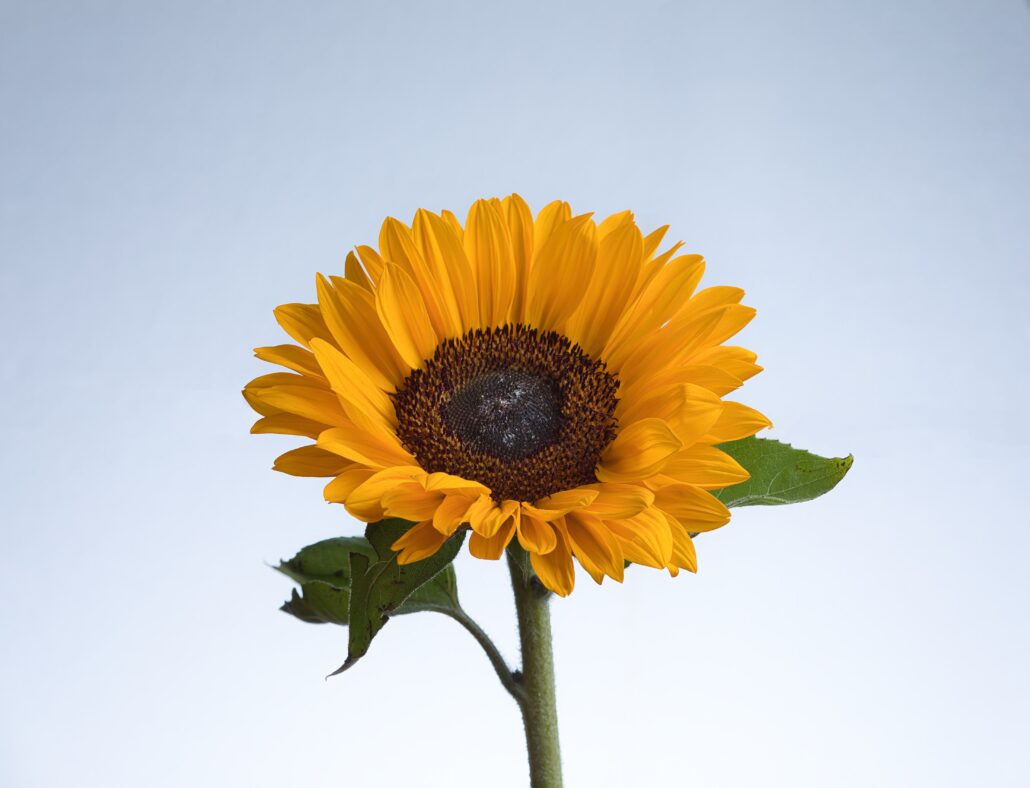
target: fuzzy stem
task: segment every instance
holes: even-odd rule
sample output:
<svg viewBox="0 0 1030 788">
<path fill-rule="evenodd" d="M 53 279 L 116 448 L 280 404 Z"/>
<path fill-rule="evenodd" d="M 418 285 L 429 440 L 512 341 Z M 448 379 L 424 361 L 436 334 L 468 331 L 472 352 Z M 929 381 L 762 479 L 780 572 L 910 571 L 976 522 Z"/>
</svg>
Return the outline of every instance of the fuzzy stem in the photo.
<svg viewBox="0 0 1030 788">
<path fill-rule="evenodd" d="M 535 577 L 526 578 L 523 570 L 509 553 L 508 559 L 517 612 L 522 656 L 522 698 L 520 702 L 526 736 L 532 788 L 561 788 L 562 782 L 549 606 L 549 593 Z"/>
<path fill-rule="evenodd" d="M 461 608 L 439 607 L 432 607 L 431 609 L 448 616 L 463 626 L 473 637 L 483 649 L 503 686 L 521 707 L 524 697 L 523 688 L 509 667 L 498 649 L 490 638 L 474 620 Z"/>
</svg>

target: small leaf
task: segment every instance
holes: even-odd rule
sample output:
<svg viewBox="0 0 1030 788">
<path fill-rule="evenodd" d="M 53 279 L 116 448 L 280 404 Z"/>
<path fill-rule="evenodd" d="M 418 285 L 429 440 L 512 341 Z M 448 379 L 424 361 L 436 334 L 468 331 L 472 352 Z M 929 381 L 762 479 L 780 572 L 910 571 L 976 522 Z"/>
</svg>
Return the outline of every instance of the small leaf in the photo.
<svg viewBox="0 0 1030 788">
<path fill-rule="evenodd" d="M 317 542 L 302 549 L 291 559 L 280 563 L 276 569 L 301 585 L 312 580 L 320 580 L 342 588 L 350 589 L 350 573 L 349 554 L 356 551 L 374 559 L 377 554 L 370 543 L 364 537 L 338 537 Z"/>
<path fill-rule="evenodd" d="M 301 591 L 293 590 L 291 597 L 280 609 L 307 623 L 348 625 L 349 620 L 351 577 L 350 554 L 357 553 L 377 562 L 379 556 L 371 543 L 363 537 L 339 537 L 321 541 L 304 548 L 290 560 L 282 562 L 275 568 L 301 585 Z M 449 564 L 428 582 L 418 588 L 393 613 L 398 615 L 431 610 L 459 607 L 455 570 Z"/>
<path fill-rule="evenodd" d="M 759 505 L 783 505 L 811 500 L 828 492 L 847 474 L 853 463 L 852 455 L 842 458 L 825 458 L 774 440 L 751 437 L 721 444 L 717 447 L 731 456 L 752 475 L 746 482 L 711 492 L 728 507 Z"/>
<path fill-rule="evenodd" d="M 345 589 L 320 581 L 313 581 L 303 584 L 301 595 L 294 589 L 290 600 L 283 604 L 280 609 L 307 623 L 329 623 L 345 625 L 348 623 L 350 598 L 349 588 Z"/>
<path fill-rule="evenodd" d="M 423 560 L 402 566 L 396 562 L 396 553 L 389 547 L 414 524 L 396 519 L 387 519 L 366 527 L 366 537 L 376 551 L 376 561 L 359 552 L 350 553 L 351 596 L 349 615 L 348 659 L 331 676 L 348 669 L 366 653 L 372 640 L 394 613 L 429 609 L 438 605 L 428 600 L 442 600 L 457 605 L 456 587 L 446 576 L 436 589 L 425 589 L 422 595 L 415 595 L 416 591 L 432 581 L 453 561 L 464 539 L 464 530 L 460 530 L 447 540 L 436 553 Z M 407 601 L 409 610 L 401 610 Z"/>
</svg>

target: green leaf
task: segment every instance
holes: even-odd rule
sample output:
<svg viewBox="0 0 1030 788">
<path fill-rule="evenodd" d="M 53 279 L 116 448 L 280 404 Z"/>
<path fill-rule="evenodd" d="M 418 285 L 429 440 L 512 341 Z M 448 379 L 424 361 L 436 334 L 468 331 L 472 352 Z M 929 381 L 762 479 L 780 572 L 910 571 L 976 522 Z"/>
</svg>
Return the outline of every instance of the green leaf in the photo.
<svg viewBox="0 0 1030 788">
<path fill-rule="evenodd" d="M 374 559 L 376 555 L 374 548 L 364 537 L 338 537 L 317 542 L 302 549 L 291 559 L 280 563 L 276 569 L 300 584 L 315 580 L 320 580 L 338 587 L 349 589 L 350 585 L 349 555 L 353 552 L 359 552 Z"/>
<path fill-rule="evenodd" d="M 717 447 L 730 455 L 751 474 L 751 478 L 743 483 L 711 492 L 728 507 L 759 505 L 783 505 L 811 500 L 828 492 L 835 487 L 851 468 L 854 458 L 850 455 L 843 458 L 825 458 L 774 440 L 752 437 L 721 444 Z"/>
<path fill-rule="evenodd" d="M 348 652 L 347 660 L 331 676 L 351 668 L 367 651 L 372 640 L 394 613 L 431 609 L 441 603 L 457 606 L 456 585 L 446 577 L 434 588 L 422 589 L 450 565 L 464 541 L 464 530 L 460 530 L 447 540 L 436 553 L 423 560 L 402 566 L 397 563 L 396 553 L 389 547 L 415 524 L 403 520 L 388 519 L 366 526 L 366 536 L 376 553 L 376 561 L 359 552 L 350 553 L 351 595 Z M 424 592 L 419 595 L 414 592 L 420 589 Z"/>
<path fill-rule="evenodd" d="M 275 568 L 299 584 L 302 591 L 293 590 L 291 597 L 280 609 L 307 623 L 348 625 L 349 621 L 352 578 L 350 555 L 355 554 L 363 556 L 375 564 L 380 558 L 372 543 L 363 537 L 338 537 L 319 542 L 304 548 L 290 560 L 282 562 Z M 444 608 L 458 608 L 456 576 L 452 565 L 448 564 L 428 582 L 418 587 L 393 613 L 397 615 Z"/>
<path fill-rule="evenodd" d="M 312 581 L 302 585 L 302 594 L 298 594 L 296 588 L 292 592 L 291 599 L 284 603 L 280 609 L 305 622 L 318 624 L 327 623 L 346 625 L 349 619 L 350 591 L 321 581 Z"/>
</svg>

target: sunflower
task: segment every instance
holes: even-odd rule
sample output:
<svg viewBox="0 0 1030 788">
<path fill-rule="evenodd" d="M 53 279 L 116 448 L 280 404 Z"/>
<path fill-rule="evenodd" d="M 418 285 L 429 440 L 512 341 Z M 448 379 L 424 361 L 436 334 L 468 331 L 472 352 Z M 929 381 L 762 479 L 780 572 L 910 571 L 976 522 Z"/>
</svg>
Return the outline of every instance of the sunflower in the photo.
<svg viewBox="0 0 1030 788">
<path fill-rule="evenodd" d="M 245 387 L 244 397 L 260 415 L 251 432 L 306 436 L 315 442 L 279 456 L 274 469 L 293 475 L 330 477 L 324 496 L 366 523 L 393 516 L 417 523 L 392 545 L 401 564 L 429 557 L 462 525 L 470 527 L 469 551 L 478 558 L 496 560 L 516 538 L 544 586 L 564 597 L 574 588 L 573 556 L 598 584 L 608 575 L 621 583 L 626 562 L 663 569 L 697 571 L 692 535 L 724 526 L 731 514 L 709 491 L 745 481 L 749 474 L 716 445 L 753 435 L 771 423 L 752 407 L 721 399 L 761 370 L 752 351 L 722 344 L 752 320 L 755 310 L 740 303 L 745 292 L 732 286 L 697 290 L 706 264 L 699 254 L 678 254 L 682 243 L 659 251 L 667 226 L 644 235 L 628 210 L 596 222 L 591 214 L 573 215 L 568 202 L 552 201 L 534 219 L 524 199 L 514 196 L 474 202 L 463 226 L 451 212 L 417 211 L 411 226 L 389 217 L 382 225 L 377 249 L 360 245 L 346 257 L 344 277 L 317 275 L 317 304 L 285 304 L 274 311 L 281 328 L 297 343 L 255 349 L 257 357 L 290 370 L 260 376 Z"/>
</svg>

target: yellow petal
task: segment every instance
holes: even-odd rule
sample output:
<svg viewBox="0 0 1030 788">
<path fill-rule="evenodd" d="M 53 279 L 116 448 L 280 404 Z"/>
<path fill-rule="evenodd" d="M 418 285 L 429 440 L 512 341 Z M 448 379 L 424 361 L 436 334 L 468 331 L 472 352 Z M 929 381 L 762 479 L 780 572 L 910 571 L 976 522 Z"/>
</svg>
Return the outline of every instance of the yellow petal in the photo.
<svg viewBox="0 0 1030 788">
<path fill-rule="evenodd" d="M 504 551 L 515 533 L 515 522 L 513 518 L 508 518 L 492 535 L 488 537 L 474 531 L 471 535 L 469 541 L 469 551 L 474 557 L 486 560 L 497 560 L 503 555 Z"/>
<path fill-rule="evenodd" d="M 332 428 L 320 434 L 317 444 L 326 450 L 359 463 L 377 468 L 387 468 L 394 466 L 416 465 L 416 461 L 400 444 L 393 435 L 383 432 L 370 432 L 353 425 Z"/>
<path fill-rule="evenodd" d="M 677 258 L 661 268 L 647 285 L 616 327 L 604 350 L 604 357 L 617 368 L 639 344 L 641 339 L 652 334 L 672 318 L 689 300 L 704 272 L 704 259 L 698 255 L 686 255 Z"/>
<path fill-rule="evenodd" d="M 762 367 L 755 363 L 758 357 L 754 352 L 738 346 L 721 346 L 711 347 L 695 354 L 690 363 L 714 366 L 728 374 L 745 381 L 762 371 Z"/>
<path fill-rule="evenodd" d="M 705 343 L 710 346 L 721 344 L 744 328 L 756 316 L 756 310 L 751 307 L 739 304 L 733 304 L 727 308 L 718 324 L 705 339 Z M 682 354 L 681 358 L 687 358 L 686 354 Z"/>
<path fill-rule="evenodd" d="M 644 249 L 645 259 L 649 260 L 653 258 L 669 228 L 669 225 L 665 225 L 658 228 L 644 238 Z"/>
<path fill-rule="evenodd" d="M 625 412 L 618 415 L 621 423 L 631 423 L 643 417 L 659 418 L 666 422 L 684 446 L 692 445 L 708 432 L 721 416 L 724 405 L 720 398 L 707 389 L 690 384 L 681 384 L 662 388 L 656 388 L 643 397 L 632 398 Z"/>
<path fill-rule="evenodd" d="M 335 455 L 324 451 L 313 445 L 309 445 L 292 450 L 281 455 L 276 459 L 273 469 L 293 476 L 314 477 L 323 477 L 336 476 L 351 464 Z"/>
<path fill-rule="evenodd" d="M 395 263 L 410 276 L 419 291 L 421 300 L 425 308 L 435 335 L 439 337 L 456 336 L 453 314 L 449 308 L 443 290 L 443 284 L 434 270 L 425 261 L 410 229 L 400 221 L 388 217 L 382 227 L 380 235 L 380 247 L 386 261 Z"/>
<path fill-rule="evenodd" d="M 598 237 L 602 240 L 612 233 L 628 225 L 635 225 L 635 219 L 633 214 L 630 210 L 625 210 L 606 217 L 598 226 Z"/>
<path fill-rule="evenodd" d="M 372 283 L 368 275 L 362 266 L 354 252 L 348 252 L 345 263 L 345 278 L 349 281 L 357 285 L 372 293 Z"/>
<path fill-rule="evenodd" d="M 321 379 L 323 375 L 311 352 L 295 345 L 284 345 L 255 348 L 254 352 L 256 357 L 262 360 L 280 365 L 305 375 Z M 313 338 L 313 341 L 325 341 L 318 339 Z"/>
<path fill-rule="evenodd" d="M 516 282 L 509 317 L 512 322 L 524 322 L 529 278 L 534 252 L 534 225 L 532 215 L 526 202 L 517 194 L 513 194 L 502 201 L 502 212 L 506 220 L 512 248 Z"/>
<path fill-rule="evenodd" d="M 556 531 L 556 537 L 557 543 L 554 549 L 544 554 L 532 552 L 529 555 L 534 570 L 543 585 L 556 594 L 563 597 L 567 596 L 572 592 L 575 582 L 575 573 L 569 544 L 563 535 Z"/>
<path fill-rule="evenodd" d="M 470 507 L 469 513 L 470 524 L 476 532 L 485 537 L 493 536 L 501 528 L 514 516 L 520 515 L 518 502 L 507 500 L 498 505 L 491 502 L 491 506 L 480 517 L 478 505 L 483 499 L 481 498 Z M 473 519 L 478 521 L 475 525 L 471 524 Z M 474 515 L 472 509 L 476 510 Z"/>
<path fill-rule="evenodd" d="M 657 507 L 653 507 L 631 518 L 605 521 L 605 525 L 619 540 L 626 559 L 639 564 L 661 569 L 665 568 L 671 559 L 673 548 L 673 538 L 666 517 Z"/>
<path fill-rule="evenodd" d="M 270 386 L 252 392 L 256 399 L 282 411 L 328 425 L 347 425 L 349 421 L 336 395 L 329 390 L 299 385 Z"/>
<path fill-rule="evenodd" d="M 355 489 L 374 475 L 375 470 L 362 467 L 353 467 L 340 474 L 326 485 L 323 492 L 325 500 L 332 503 L 344 503 Z"/>
<path fill-rule="evenodd" d="M 620 542 L 610 530 L 598 517 L 582 512 L 570 512 L 563 520 L 566 535 L 570 543 L 574 555 L 597 582 L 601 582 L 600 574 L 607 574 L 617 581 L 622 583 L 624 574 L 624 556 Z"/>
<path fill-rule="evenodd" d="M 582 507 L 582 511 L 602 519 L 619 519 L 635 516 L 651 506 L 655 498 L 651 491 L 639 484 L 600 483 L 588 487 L 597 490 L 598 494 L 594 501 Z"/>
<path fill-rule="evenodd" d="M 334 288 L 325 277 L 319 276 L 317 280 L 318 297 L 327 324 L 338 347 L 365 372 L 376 385 L 387 392 L 393 392 L 409 373 L 411 368 L 402 359 L 382 324 L 376 312 L 375 297 L 367 291 L 345 280 L 340 287 Z"/>
<path fill-rule="evenodd" d="M 490 493 L 490 489 L 481 483 L 458 476 L 439 472 L 434 472 L 427 475 L 424 488 L 428 491 L 436 491 L 451 494 L 458 494 L 468 497 L 476 498 Z"/>
<path fill-rule="evenodd" d="M 448 537 L 433 528 L 432 522 L 424 521 L 415 525 L 391 545 L 391 549 L 398 552 L 397 559 L 398 564 L 405 565 L 425 559 L 436 553 Z"/>
<path fill-rule="evenodd" d="M 311 345 L 314 356 L 333 389 L 340 399 L 346 413 L 355 424 L 371 430 L 395 428 L 397 423 L 393 404 L 389 396 L 376 386 L 360 367 L 333 346 L 323 340 L 313 339 Z"/>
<path fill-rule="evenodd" d="M 647 418 L 633 423 L 622 429 L 613 441 L 605 450 L 597 471 L 598 480 L 604 482 L 629 482 L 641 480 L 660 472 L 669 458 L 682 448 L 682 443 L 663 420 L 655 418 Z"/>
<path fill-rule="evenodd" d="M 438 340 L 429 318 L 424 301 L 417 286 L 410 276 L 395 264 L 388 263 L 381 282 L 376 292 L 376 309 L 382 324 L 400 355 L 411 369 L 416 369 L 433 356 Z"/>
<path fill-rule="evenodd" d="M 746 481 L 750 476 L 748 472 L 726 453 L 710 445 L 698 444 L 683 451 L 670 460 L 663 469 L 663 475 L 680 483 L 692 484 L 703 489 L 718 489 Z"/>
<path fill-rule="evenodd" d="M 564 201 L 556 200 L 544 207 L 539 213 L 534 224 L 534 259 L 558 227 L 571 219 L 571 206 Z"/>
<path fill-rule="evenodd" d="M 675 484 L 655 490 L 655 507 L 673 516 L 691 532 L 700 532 L 713 530 L 726 524 L 730 518 L 730 512 L 722 503 L 708 492 L 690 484 Z"/>
<path fill-rule="evenodd" d="M 246 401 L 255 411 L 264 416 L 268 416 L 283 413 L 282 409 L 264 401 L 262 394 L 264 390 L 281 386 L 302 386 L 327 391 L 327 383 L 322 379 L 282 372 L 260 376 L 247 383 L 242 393 Z"/>
<path fill-rule="evenodd" d="M 743 384 L 744 380 L 719 367 L 710 365 L 690 364 L 680 368 L 681 375 L 683 380 L 703 387 L 721 397 L 739 388 Z"/>
<path fill-rule="evenodd" d="M 601 355 L 613 331 L 620 321 L 633 295 L 640 272 L 643 259 L 642 235 L 631 219 L 602 237 L 599 243 L 596 270 L 588 285 L 585 298 L 569 321 L 566 329 L 568 336 L 589 354 L 596 357 Z"/>
<path fill-rule="evenodd" d="M 486 537 L 494 536 L 500 525 L 499 513 L 497 505 L 488 495 L 482 495 L 470 505 L 466 514 L 467 521 L 474 532 Z"/>
<path fill-rule="evenodd" d="M 511 242 L 506 224 L 499 211 L 486 200 L 478 200 L 470 208 L 465 228 L 464 243 L 466 254 L 473 267 L 476 277 L 481 323 L 482 327 L 499 326 L 507 322 L 516 284 L 516 274 Z"/>
<path fill-rule="evenodd" d="M 582 300 L 594 271 L 598 246 L 595 226 L 589 213 L 564 223 L 557 228 L 537 255 L 530 273 L 526 310 L 528 322 L 539 329 L 561 331 L 565 322 L 574 312 Z"/>
<path fill-rule="evenodd" d="M 446 535 L 454 533 L 461 524 L 466 521 L 467 512 L 472 503 L 467 497 L 460 495 L 452 495 L 445 498 L 443 502 L 438 506 L 433 516 L 433 524 L 435 528 Z"/>
<path fill-rule="evenodd" d="M 387 516 L 416 522 L 432 520 L 437 509 L 444 499 L 444 495 L 437 492 L 428 492 L 414 484 L 398 485 L 382 494 L 381 505 Z"/>
<path fill-rule="evenodd" d="M 521 507 L 532 516 L 545 521 L 550 521 L 559 517 L 572 510 L 588 506 L 599 496 L 599 490 L 593 485 L 562 491 L 538 500 L 534 506 L 524 502 Z"/>
<path fill-rule="evenodd" d="M 369 246 L 365 245 L 356 246 L 357 253 L 373 285 L 377 286 L 382 276 L 383 271 L 385 267 L 385 262 L 376 250 Z"/>
<path fill-rule="evenodd" d="M 475 278 L 470 264 L 465 254 L 462 241 L 439 216 L 420 209 L 416 214 L 413 226 L 413 237 L 428 267 L 439 284 L 441 306 L 448 323 L 447 331 L 438 331 L 441 339 L 459 337 L 479 324 L 478 299 L 476 293 Z"/>
<path fill-rule="evenodd" d="M 639 386 L 646 386 L 647 381 L 683 364 L 685 359 L 697 348 L 706 347 L 706 339 L 720 322 L 722 313 L 717 309 L 688 320 L 678 318 L 640 342 L 615 369 L 627 390 Z"/>
<path fill-rule="evenodd" d="M 696 573 L 697 569 L 697 560 L 695 547 L 687 529 L 673 517 L 667 515 L 666 518 L 673 536 L 673 549 L 670 563 L 667 567 L 671 575 L 676 576 L 679 568 Z"/>
<path fill-rule="evenodd" d="M 315 337 L 330 340 L 332 336 L 318 305 L 293 303 L 279 306 L 273 311 L 277 321 L 287 334 L 300 344 L 307 346 L 311 339 Z"/>
<path fill-rule="evenodd" d="M 305 436 L 314 439 L 323 431 L 328 428 L 328 425 L 288 413 L 278 413 L 265 416 L 254 423 L 250 430 L 252 434 L 281 434 Z"/>
<path fill-rule="evenodd" d="M 417 484 L 419 479 L 425 476 L 425 472 L 417 466 L 410 465 L 388 468 L 378 471 L 355 488 L 346 498 L 345 505 L 348 512 L 357 519 L 367 522 L 372 522 L 383 519 L 385 515 L 382 505 L 383 495 L 397 487 Z"/>
<path fill-rule="evenodd" d="M 724 409 L 720 417 L 709 430 L 702 440 L 706 443 L 721 443 L 751 436 L 761 430 L 772 426 L 772 422 L 757 410 L 736 402 L 723 402 Z"/>
<path fill-rule="evenodd" d="M 523 513 L 519 520 L 517 531 L 518 539 L 523 548 L 528 552 L 544 554 L 549 552 L 557 547 L 557 540 L 553 526 L 531 515 Z"/>
</svg>

